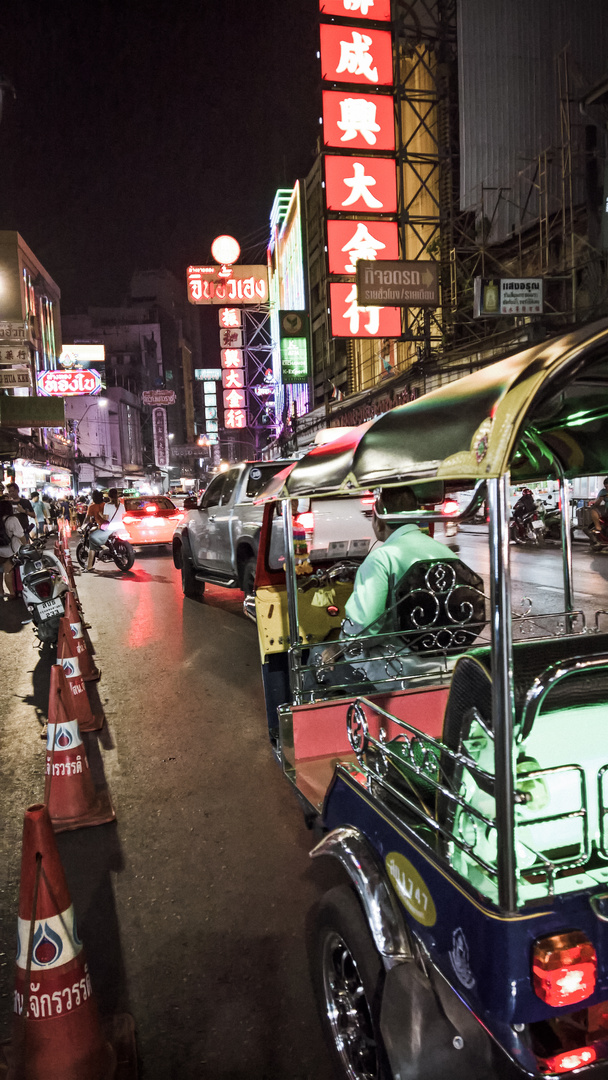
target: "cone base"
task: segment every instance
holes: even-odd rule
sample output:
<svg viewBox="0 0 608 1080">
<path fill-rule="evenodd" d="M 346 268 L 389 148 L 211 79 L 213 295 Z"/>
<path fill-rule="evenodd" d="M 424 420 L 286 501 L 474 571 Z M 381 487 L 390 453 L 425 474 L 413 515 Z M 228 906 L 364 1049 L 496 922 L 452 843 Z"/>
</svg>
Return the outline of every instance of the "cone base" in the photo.
<svg viewBox="0 0 608 1080">
<path fill-rule="evenodd" d="M 86 814 L 71 818 L 50 818 L 54 833 L 74 830 L 84 827 L 96 826 L 114 821 L 116 816 L 108 788 L 104 788 L 97 791 L 94 803 Z"/>
<path fill-rule="evenodd" d="M 103 726 L 104 722 L 104 714 L 102 713 L 96 715 L 93 711 L 92 715 L 93 719 L 90 721 L 83 722 L 78 720 L 80 732 L 91 732 L 100 730 Z"/>
<path fill-rule="evenodd" d="M 96 667 L 94 673 L 82 676 L 84 683 L 93 682 L 97 682 L 101 677 L 102 673 L 100 669 Z"/>
<path fill-rule="evenodd" d="M 107 1076 L 107 1080 L 137 1080 L 137 1058 L 134 1021 L 130 1014 L 120 1014 L 115 1016 L 102 1018 L 102 1026 L 104 1034 L 115 1055 L 115 1062 Z M 13 1062 L 12 1048 L 11 1041 L 0 1043 L 0 1080 L 9 1080 L 10 1074 L 9 1070 Z"/>
</svg>

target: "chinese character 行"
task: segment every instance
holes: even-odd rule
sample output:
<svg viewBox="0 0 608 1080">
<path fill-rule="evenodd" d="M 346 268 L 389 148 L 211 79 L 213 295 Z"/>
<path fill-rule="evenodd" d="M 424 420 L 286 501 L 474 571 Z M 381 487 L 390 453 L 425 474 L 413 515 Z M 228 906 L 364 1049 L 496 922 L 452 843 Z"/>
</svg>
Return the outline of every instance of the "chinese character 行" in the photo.
<svg viewBox="0 0 608 1080">
<path fill-rule="evenodd" d="M 377 256 L 377 251 L 384 249 L 386 245 L 372 236 L 365 223 L 359 222 L 354 234 L 348 242 L 340 249 L 348 254 L 349 260 L 345 265 L 345 273 L 356 273 L 355 263 L 358 259 L 371 260 L 375 260 Z"/>
<path fill-rule="evenodd" d="M 370 335 L 377 334 L 379 329 L 379 319 L 381 307 L 362 307 L 357 304 L 357 288 L 355 283 L 345 299 L 348 306 L 344 313 L 344 318 L 349 319 L 350 325 L 350 333 L 357 334 L 359 330 L 360 320 L 360 315 L 368 314 L 368 321 L 364 328 Z"/>
<path fill-rule="evenodd" d="M 342 201 L 342 206 L 346 207 L 351 205 L 362 199 L 370 209 L 379 209 L 383 207 L 383 203 L 379 200 L 370 192 L 369 188 L 376 185 L 376 180 L 373 176 L 365 174 L 365 165 L 361 162 L 354 162 L 353 165 L 354 174 L 352 178 L 344 178 L 344 184 L 351 188 L 351 193 L 346 199 Z"/>
<path fill-rule="evenodd" d="M 240 409 L 228 409 L 225 414 L 225 424 L 227 428 L 244 428 L 246 425 L 246 414 L 244 410 Z"/>
<path fill-rule="evenodd" d="M 378 72 L 377 67 L 371 67 L 373 57 L 368 51 L 372 41 L 371 37 L 352 30 L 352 42 L 340 41 L 341 52 L 339 64 L 336 69 L 336 73 L 347 72 L 354 75 L 363 75 L 371 82 L 378 82 Z"/>
</svg>

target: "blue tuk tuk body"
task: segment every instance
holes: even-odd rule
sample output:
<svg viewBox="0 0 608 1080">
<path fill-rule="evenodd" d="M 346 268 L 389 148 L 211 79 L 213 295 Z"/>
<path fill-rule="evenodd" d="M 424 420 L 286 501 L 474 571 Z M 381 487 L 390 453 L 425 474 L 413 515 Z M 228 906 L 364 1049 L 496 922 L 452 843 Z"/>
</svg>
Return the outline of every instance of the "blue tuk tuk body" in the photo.
<svg viewBox="0 0 608 1080">
<path fill-rule="evenodd" d="M 275 502 L 266 505 L 256 580 L 256 606 L 269 725 L 275 751 L 306 812 L 324 834 L 311 856 L 337 859 L 349 884 L 349 895 L 334 889 L 319 908 L 312 964 L 321 1015 L 337 1065 L 349 1080 L 520 1077 L 566 1074 L 608 1077 L 608 641 L 599 611 L 591 628 L 574 604 L 567 482 L 575 475 L 608 473 L 608 322 L 506 359 L 397 409 L 335 445 L 312 451 L 293 468 Z M 412 486 L 425 510 L 395 516 L 391 523 L 438 521 L 436 506 L 447 492 L 474 490 L 463 521 L 485 500 L 489 513 L 489 596 L 475 571 L 448 560 L 419 565 L 407 580 L 395 584 L 394 633 L 351 640 L 329 661 L 322 648 L 352 589 L 353 560 L 334 568 L 294 546 L 293 499 L 360 495 L 375 487 Z M 561 490 L 563 607 L 549 614 L 512 611 L 509 574 L 508 484 L 548 476 L 558 479 Z M 281 530 L 284 555 L 271 565 L 271 535 Z"/>
</svg>

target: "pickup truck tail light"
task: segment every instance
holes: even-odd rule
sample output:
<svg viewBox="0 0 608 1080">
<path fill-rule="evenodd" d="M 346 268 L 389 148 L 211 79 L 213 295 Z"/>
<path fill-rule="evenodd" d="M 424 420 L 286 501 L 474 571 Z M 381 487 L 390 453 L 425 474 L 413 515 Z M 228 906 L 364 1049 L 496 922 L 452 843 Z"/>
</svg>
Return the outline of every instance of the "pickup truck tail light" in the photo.
<svg viewBox="0 0 608 1080">
<path fill-rule="evenodd" d="M 294 519 L 294 524 L 296 524 L 306 532 L 314 532 L 314 511 L 306 511 L 297 515 Z"/>
<path fill-rule="evenodd" d="M 564 1051 L 558 1054 L 545 1059 L 541 1059 L 542 1070 L 552 1074 L 563 1074 L 579 1068 L 585 1066 L 589 1065 L 597 1060 L 597 1054 L 595 1049 L 590 1046 L 586 1046 L 577 1049 Z"/>
<path fill-rule="evenodd" d="M 449 516 L 457 514 L 459 511 L 459 505 L 457 501 L 453 499 L 446 499 L 443 504 L 441 511 L 443 515 Z"/>
<path fill-rule="evenodd" d="M 533 948 L 532 965 L 532 978 L 534 991 L 538 997 L 552 1007 L 570 1006 L 586 999 L 594 992 L 596 983 L 597 957 L 594 947 L 585 934 L 579 930 L 562 933 L 536 940 Z"/>
</svg>

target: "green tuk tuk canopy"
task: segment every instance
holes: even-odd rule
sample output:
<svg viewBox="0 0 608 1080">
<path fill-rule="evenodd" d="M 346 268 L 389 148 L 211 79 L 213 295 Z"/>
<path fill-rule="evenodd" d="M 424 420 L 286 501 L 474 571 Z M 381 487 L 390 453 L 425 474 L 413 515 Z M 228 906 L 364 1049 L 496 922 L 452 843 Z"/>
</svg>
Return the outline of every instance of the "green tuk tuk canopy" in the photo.
<svg viewBox="0 0 608 1080">
<path fill-rule="evenodd" d="M 352 493 L 372 487 L 440 480 L 454 483 L 499 477 L 510 469 L 514 483 L 544 478 L 555 471 L 554 457 L 567 477 L 608 473 L 608 318 L 572 333 L 546 342 L 502 360 L 395 409 L 330 444 L 314 448 L 294 466 L 286 478 L 281 495 L 296 497 L 318 494 Z"/>
</svg>

